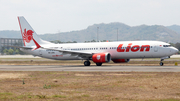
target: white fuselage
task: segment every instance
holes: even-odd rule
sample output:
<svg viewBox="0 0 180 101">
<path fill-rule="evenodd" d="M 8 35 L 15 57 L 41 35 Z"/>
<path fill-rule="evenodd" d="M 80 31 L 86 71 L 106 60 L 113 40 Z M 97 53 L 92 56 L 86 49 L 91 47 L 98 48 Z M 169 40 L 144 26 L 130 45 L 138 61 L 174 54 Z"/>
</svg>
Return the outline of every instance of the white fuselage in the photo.
<svg viewBox="0 0 180 101">
<path fill-rule="evenodd" d="M 84 66 L 90 66 L 91 62 L 88 60 L 92 60 L 97 66 L 101 66 L 103 62 L 104 63 L 110 62 L 111 60 L 115 63 L 127 63 L 132 58 L 161 58 L 160 66 L 164 66 L 163 65 L 162 61 L 165 59 L 178 52 L 178 49 L 175 48 L 171 46 L 167 43 L 158 41 L 128 41 L 110 42 L 106 42 L 88 43 L 58 44 L 54 44 L 47 41 L 41 39 L 30 25 L 23 16 L 19 16 L 18 19 L 24 44 L 24 46 L 22 47 L 17 47 L 19 48 L 23 51 L 31 54 L 35 56 L 38 56 L 51 59 L 62 60 L 87 60 L 84 62 Z"/>
<path fill-rule="evenodd" d="M 122 59 L 141 58 L 161 58 L 165 57 L 170 56 L 178 52 L 178 49 L 175 48 L 171 46 L 167 43 L 158 41 L 120 41 L 118 42 L 106 42 L 88 43 L 79 43 L 61 44 L 46 44 L 41 46 L 46 47 L 48 47 L 52 49 L 56 49 L 74 51 L 81 52 L 100 53 L 106 52 L 110 53 L 111 57 L 111 59 Z M 51 59 L 62 60 L 80 60 L 84 59 L 82 57 L 78 57 L 78 55 L 69 54 L 47 49 L 43 49 L 39 48 L 39 49 L 33 51 L 30 49 L 20 49 L 23 51 L 27 53 L 29 53 L 33 55 Z M 32 46 L 32 48 L 35 48 L 37 46 Z"/>
</svg>

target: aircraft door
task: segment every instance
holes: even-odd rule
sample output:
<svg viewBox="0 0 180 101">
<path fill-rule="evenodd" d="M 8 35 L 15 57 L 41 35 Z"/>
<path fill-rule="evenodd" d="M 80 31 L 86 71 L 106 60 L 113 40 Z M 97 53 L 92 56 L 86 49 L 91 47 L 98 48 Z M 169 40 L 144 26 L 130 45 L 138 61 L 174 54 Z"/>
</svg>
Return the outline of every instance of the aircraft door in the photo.
<svg viewBox="0 0 180 101">
<path fill-rule="evenodd" d="M 158 52 L 158 47 L 156 46 L 154 46 L 154 52 Z"/>
</svg>

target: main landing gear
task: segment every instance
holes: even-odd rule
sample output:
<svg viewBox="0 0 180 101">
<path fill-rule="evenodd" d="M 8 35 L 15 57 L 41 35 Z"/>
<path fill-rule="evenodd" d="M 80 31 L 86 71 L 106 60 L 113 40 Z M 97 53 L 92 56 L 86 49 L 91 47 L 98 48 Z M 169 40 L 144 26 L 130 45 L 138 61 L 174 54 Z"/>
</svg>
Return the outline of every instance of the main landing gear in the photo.
<svg viewBox="0 0 180 101">
<path fill-rule="evenodd" d="M 90 66 L 90 64 L 91 64 L 89 60 L 88 60 L 84 62 L 84 66 Z M 101 66 L 103 64 L 101 63 L 96 63 L 96 66 Z"/>
<path fill-rule="evenodd" d="M 164 63 L 162 61 L 165 59 L 161 59 L 160 66 L 163 66 Z"/>
<path fill-rule="evenodd" d="M 89 60 L 88 60 L 84 62 L 84 66 L 90 66 L 90 64 L 91 64 Z"/>
<path fill-rule="evenodd" d="M 101 63 L 96 63 L 96 66 L 101 66 L 103 64 Z"/>
</svg>

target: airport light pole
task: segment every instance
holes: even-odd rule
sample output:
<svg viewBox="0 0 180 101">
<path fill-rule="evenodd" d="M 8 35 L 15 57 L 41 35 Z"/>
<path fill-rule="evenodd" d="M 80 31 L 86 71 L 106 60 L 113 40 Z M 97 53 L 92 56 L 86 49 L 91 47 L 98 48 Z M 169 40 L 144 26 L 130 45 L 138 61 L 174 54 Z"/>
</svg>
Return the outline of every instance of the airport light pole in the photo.
<svg viewBox="0 0 180 101">
<path fill-rule="evenodd" d="M 118 40 L 118 27 L 117 29 L 117 42 Z"/>
<path fill-rule="evenodd" d="M 99 27 L 97 27 L 97 43 L 98 41 L 98 33 Z"/>
</svg>

